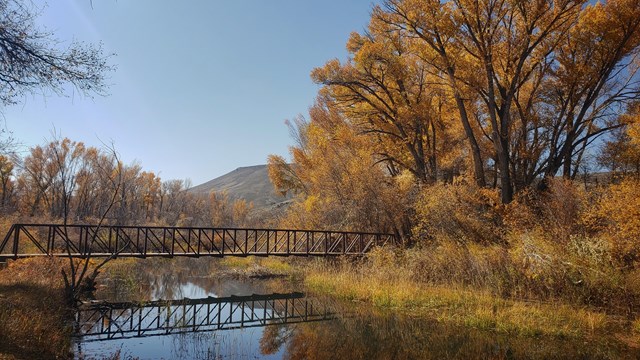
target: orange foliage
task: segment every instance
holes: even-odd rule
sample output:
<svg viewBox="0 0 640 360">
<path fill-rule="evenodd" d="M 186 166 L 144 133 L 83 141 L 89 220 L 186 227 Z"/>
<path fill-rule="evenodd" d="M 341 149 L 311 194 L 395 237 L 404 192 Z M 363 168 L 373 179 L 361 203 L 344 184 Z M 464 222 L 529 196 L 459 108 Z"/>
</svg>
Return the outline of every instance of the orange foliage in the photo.
<svg viewBox="0 0 640 360">
<path fill-rule="evenodd" d="M 627 265 L 632 265 L 640 260 L 640 179 L 627 178 L 620 183 L 612 185 L 601 195 L 592 211 L 585 214 L 585 222 L 590 229 L 609 241 L 613 250 L 614 256 L 620 261 Z"/>
</svg>

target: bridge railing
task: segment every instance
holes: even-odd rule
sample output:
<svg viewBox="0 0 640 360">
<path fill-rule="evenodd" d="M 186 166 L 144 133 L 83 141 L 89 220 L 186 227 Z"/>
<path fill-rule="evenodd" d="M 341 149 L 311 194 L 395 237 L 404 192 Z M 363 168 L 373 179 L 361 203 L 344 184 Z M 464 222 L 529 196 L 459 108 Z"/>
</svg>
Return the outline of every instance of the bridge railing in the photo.
<svg viewBox="0 0 640 360">
<path fill-rule="evenodd" d="M 14 224 L 0 244 L 0 258 L 16 258 L 40 256 L 103 257 L 113 256 L 132 257 L 163 256 L 190 256 L 194 257 L 207 256 L 287 256 L 294 255 L 315 256 L 362 255 L 374 247 L 389 244 L 396 244 L 396 236 L 389 234 L 358 232 L 272 229 L 183 227 L 89 225 L 34 224 Z"/>
</svg>

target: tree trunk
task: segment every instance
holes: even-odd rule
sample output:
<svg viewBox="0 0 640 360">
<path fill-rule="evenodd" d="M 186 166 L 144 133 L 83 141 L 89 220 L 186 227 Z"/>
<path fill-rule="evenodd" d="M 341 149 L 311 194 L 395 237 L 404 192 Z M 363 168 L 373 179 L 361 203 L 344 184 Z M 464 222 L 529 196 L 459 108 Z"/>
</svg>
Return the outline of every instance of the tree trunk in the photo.
<svg viewBox="0 0 640 360">
<path fill-rule="evenodd" d="M 494 144 L 496 148 L 496 155 L 498 166 L 500 173 L 501 197 L 501 201 L 504 205 L 510 203 L 513 199 L 513 188 L 511 180 L 511 174 L 509 164 L 508 146 L 507 141 L 494 132 Z"/>
<path fill-rule="evenodd" d="M 474 176 L 476 184 L 480 187 L 486 187 L 486 181 L 484 171 L 484 163 L 482 159 L 479 145 L 469 121 L 464 102 L 457 90 L 455 93 L 455 98 L 465 132 L 468 139 L 473 160 L 474 168 Z"/>
</svg>

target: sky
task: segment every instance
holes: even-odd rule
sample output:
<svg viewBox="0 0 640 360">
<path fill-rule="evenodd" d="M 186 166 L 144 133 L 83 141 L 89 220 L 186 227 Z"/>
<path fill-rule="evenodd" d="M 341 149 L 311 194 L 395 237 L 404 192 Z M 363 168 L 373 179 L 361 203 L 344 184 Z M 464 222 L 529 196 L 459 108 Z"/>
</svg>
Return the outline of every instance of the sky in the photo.
<svg viewBox="0 0 640 360">
<path fill-rule="evenodd" d="M 311 70 L 334 58 L 346 59 L 345 45 L 351 31 L 363 32 L 367 25 L 372 5 L 370 0 L 205 0 L 175 1 L 58 0 L 46 2 L 33 0 L 43 10 L 36 23 L 54 33 L 63 47 L 73 40 L 94 44 L 102 43 L 105 54 L 115 53 L 108 61 L 117 68 L 109 76 L 108 96 L 87 97 L 71 90 L 63 97 L 52 95 L 25 96 L 18 104 L 1 109 L 5 127 L 22 146 L 24 154 L 32 146 L 47 143 L 53 132 L 96 148 L 112 142 L 124 163 L 138 162 L 146 171 L 153 171 L 164 179 L 190 179 L 195 186 L 240 167 L 265 164 L 268 154 L 287 155 L 291 142 L 285 120 L 306 114 L 320 88 L 309 79 Z"/>
</svg>

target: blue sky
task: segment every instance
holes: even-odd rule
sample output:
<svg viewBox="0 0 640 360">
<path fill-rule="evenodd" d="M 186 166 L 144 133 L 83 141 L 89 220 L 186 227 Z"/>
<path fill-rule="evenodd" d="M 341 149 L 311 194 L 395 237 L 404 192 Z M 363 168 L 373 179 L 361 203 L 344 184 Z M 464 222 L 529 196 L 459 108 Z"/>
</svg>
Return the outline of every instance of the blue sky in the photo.
<svg viewBox="0 0 640 360">
<path fill-rule="evenodd" d="M 309 78 L 309 71 L 331 59 L 346 57 L 345 45 L 349 34 L 366 28 L 372 4 L 370 0 L 323 0 L 311 1 L 289 0 L 215 0 L 167 1 L 138 0 L 132 1 L 94 0 L 92 8 L 90 0 L 54 0 L 44 7 L 39 22 L 66 45 L 73 39 L 90 43 L 102 42 L 106 52 L 118 54 L 109 61 L 118 67 L 110 76 L 109 96 L 88 98 L 70 91 L 66 97 L 50 96 L 26 96 L 20 104 L 2 109 L 5 125 L 26 148 L 46 141 L 54 129 L 63 136 L 95 146 L 112 141 L 125 163 L 136 161 L 145 169 L 157 172 L 164 180 L 190 178 L 195 186 L 239 167 L 265 163 L 270 153 L 286 155 L 291 142 L 284 121 L 307 112 L 319 89 Z"/>
</svg>

